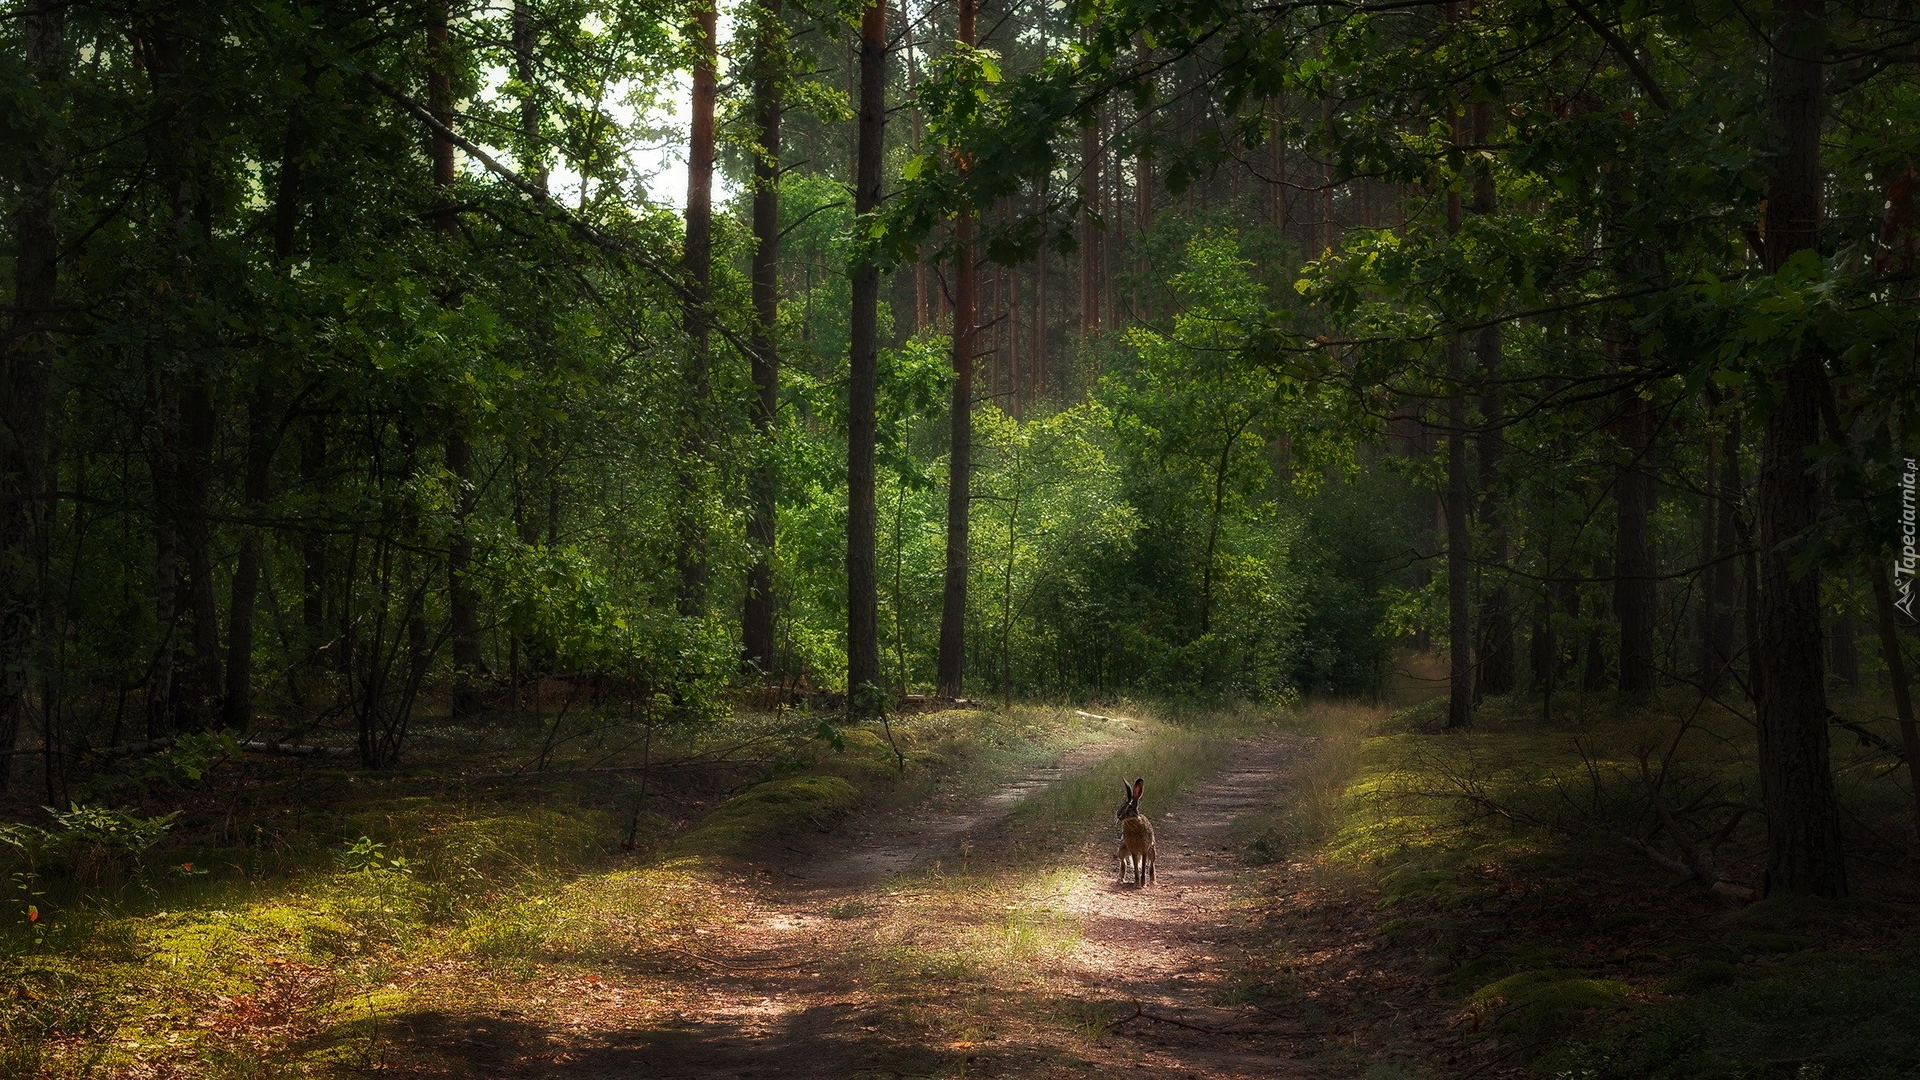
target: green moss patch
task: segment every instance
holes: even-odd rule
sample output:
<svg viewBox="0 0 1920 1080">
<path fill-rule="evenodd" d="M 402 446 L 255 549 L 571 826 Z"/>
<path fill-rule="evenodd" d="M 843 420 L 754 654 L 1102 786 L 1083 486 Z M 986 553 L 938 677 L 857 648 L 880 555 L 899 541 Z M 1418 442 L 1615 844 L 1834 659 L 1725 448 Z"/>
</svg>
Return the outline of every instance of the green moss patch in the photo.
<svg viewBox="0 0 1920 1080">
<path fill-rule="evenodd" d="M 808 833 L 828 831 L 850 814 L 859 803 L 859 793 L 849 781 L 839 776 L 808 775 L 761 783 L 727 802 L 672 847 L 673 854 L 736 857 L 759 851 L 784 839 Z"/>
</svg>

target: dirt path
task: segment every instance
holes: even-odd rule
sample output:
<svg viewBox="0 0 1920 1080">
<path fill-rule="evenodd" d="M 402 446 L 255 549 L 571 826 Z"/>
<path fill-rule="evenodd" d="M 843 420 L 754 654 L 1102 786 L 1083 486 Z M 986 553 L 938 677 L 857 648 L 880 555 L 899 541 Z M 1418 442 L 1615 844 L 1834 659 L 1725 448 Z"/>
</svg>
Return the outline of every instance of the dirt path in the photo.
<svg viewBox="0 0 1920 1080">
<path fill-rule="evenodd" d="M 1175 807 L 1155 817 L 1159 882 L 1143 889 L 1109 882 L 1073 894 L 1071 901 L 1085 921 L 1086 933 L 1078 960 L 1089 985 L 1133 1004 L 1108 1030 L 1133 1048 L 1115 1055 L 1143 1072 L 1200 1077 L 1279 1077 L 1299 1074 L 1292 1036 L 1253 1007 L 1229 1003 L 1234 996 L 1225 956 L 1239 930 L 1233 918 L 1235 877 L 1243 868 L 1237 855 L 1243 839 L 1235 823 L 1284 796 L 1292 769 L 1300 763 L 1308 742 L 1304 736 L 1278 735 L 1236 746 L 1227 766 Z"/>
<path fill-rule="evenodd" d="M 1246 815 L 1285 798 L 1312 740 L 1296 734 L 1274 734 L 1235 745 L 1225 766 L 1172 806 L 1143 800 L 1158 834 L 1158 883 L 1141 889 L 1120 884 L 1104 848 L 1074 853 L 1064 868 L 947 874 L 934 868 L 967 852 L 984 864 L 1023 840 L 1006 819 L 1024 800 L 1113 750 L 1088 747 L 1009 782 L 985 797 L 950 800 L 857 824 L 810 850 L 724 885 L 724 917 L 652 944 L 625 967 L 551 980 L 545 992 L 473 1017 L 410 1017 L 406 1042 L 437 1047 L 444 1074 L 555 1078 L 853 1078 L 907 1076 L 1065 1077 L 1146 1075 L 1210 1078 L 1320 1076 L 1328 1040 L 1350 1039 L 1353 1025 L 1326 1015 L 1355 1008 L 1353 994 L 1288 1003 L 1245 991 L 1237 976 L 1251 953 L 1272 946 L 1251 927 L 1272 920 L 1273 895 L 1256 895 L 1241 863 Z M 1348 950 L 1319 943 L 1344 980 L 1367 983 Z"/>
</svg>

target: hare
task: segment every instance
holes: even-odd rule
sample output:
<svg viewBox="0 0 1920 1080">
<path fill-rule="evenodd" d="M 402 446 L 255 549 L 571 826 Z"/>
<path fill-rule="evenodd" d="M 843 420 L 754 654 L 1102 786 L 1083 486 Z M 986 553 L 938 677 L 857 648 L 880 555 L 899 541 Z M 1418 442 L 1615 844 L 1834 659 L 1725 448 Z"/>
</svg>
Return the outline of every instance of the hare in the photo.
<svg viewBox="0 0 1920 1080">
<path fill-rule="evenodd" d="M 1139 814 L 1138 804 L 1143 788 L 1143 778 L 1137 778 L 1130 786 L 1123 781 L 1123 799 L 1114 816 L 1122 825 L 1121 860 L 1121 882 L 1126 884 L 1130 865 L 1133 871 L 1133 884 L 1144 886 L 1149 881 L 1156 881 L 1155 872 L 1156 847 L 1153 829 L 1147 818 Z"/>
</svg>

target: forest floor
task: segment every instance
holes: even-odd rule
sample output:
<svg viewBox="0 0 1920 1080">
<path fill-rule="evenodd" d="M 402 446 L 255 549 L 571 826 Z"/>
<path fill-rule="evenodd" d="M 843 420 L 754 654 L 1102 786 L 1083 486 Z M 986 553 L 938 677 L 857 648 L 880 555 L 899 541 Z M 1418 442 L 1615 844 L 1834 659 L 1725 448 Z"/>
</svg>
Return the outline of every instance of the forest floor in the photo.
<svg viewBox="0 0 1920 1080">
<path fill-rule="evenodd" d="M 614 772 L 595 764 L 647 732 L 582 730 L 574 758 L 545 756 L 559 725 L 494 731 L 485 743 L 424 743 L 411 767 L 377 774 L 302 761 L 233 761 L 190 783 L 138 773 L 113 797 L 146 813 L 177 806 L 182 813 L 135 883 L 104 893 L 114 866 L 96 846 L 16 881 L 41 916 L 0 931 L 0 1079 L 347 1080 L 372 1076 L 539 1078 L 1219 1077 L 1457 1080 L 1530 1076 L 1587 1080 L 1891 1080 L 1920 1074 L 1920 851 L 1911 841 L 1911 802 L 1880 748 L 1836 742 L 1854 898 L 1734 903 L 1658 866 L 1622 839 L 1643 828 L 1648 755 L 1667 754 L 1665 789 L 1684 828 L 1726 837 L 1718 855 L 1732 881 L 1758 882 L 1765 839 L 1751 813 L 1752 735 L 1739 715 L 1691 710 L 1682 695 L 1629 705 L 1605 697 L 1489 702 L 1470 732 L 1443 732 L 1417 684 L 1406 708 L 1325 701 L 1284 709 L 1113 703 L 1104 717 L 1057 705 L 944 711 L 840 730 L 742 719 L 646 745 L 665 769 Z M 1157 881 L 1140 888 L 1118 882 L 1116 788 L 1139 775 L 1158 840 Z"/>
<path fill-rule="evenodd" d="M 1297 862 L 1251 867 L 1242 857 L 1273 808 L 1299 799 L 1320 738 L 1295 730 L 1229 737 L 1183 795 L 1156 805 L 1151 767 L 1145 804 L 1157 832 L 1157 881 L 1142 887 L 1119 883 L 1108 847 L 1098 840 L 1048 848 L 1056 820 L 1032 809 L 1062 784 L 1080 784 L 1104 812 L 1078 833 L 1117 834 L 1094 774 L 1125 775 L 1140 739 L 1083 744 L 982 794 L 938 794 L 918 808 L 855 820 L 772 857 L 735 863 L 689 887 L 707 895 L 640 960 L 473 984 L 474 971 L 460 972 L 459 1006 L 410 1011 L 386 1023 L 384 1065 L 413 1074 L 519 1077 L 788 1077 L 1169 1075 L 1186 1077 L 1403 1076 L 1416 1060 L 1458 1065 L 1471 1055 L 1448 1023 L 1455 1012 L 1380 931 L 1379 908 Z"/>
</svg>

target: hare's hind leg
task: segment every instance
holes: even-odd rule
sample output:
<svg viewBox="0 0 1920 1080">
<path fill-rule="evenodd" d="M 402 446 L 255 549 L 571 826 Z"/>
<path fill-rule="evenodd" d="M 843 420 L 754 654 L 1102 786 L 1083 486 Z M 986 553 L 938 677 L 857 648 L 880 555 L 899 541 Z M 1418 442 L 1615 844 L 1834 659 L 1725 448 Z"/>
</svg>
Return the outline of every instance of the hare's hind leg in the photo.
<svg viewBox="0 0 1920 1080">
<path fill-rule="evenodd" d="M 1147 879 L 1157 883 L 1157 877 L 1155 869 L 1157 854 L 1156 847 L 1150 844 L 1145 853 L 1145 868 Z"/>
</svg>

